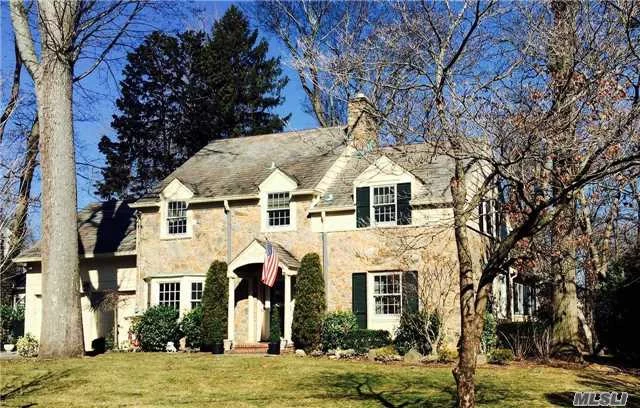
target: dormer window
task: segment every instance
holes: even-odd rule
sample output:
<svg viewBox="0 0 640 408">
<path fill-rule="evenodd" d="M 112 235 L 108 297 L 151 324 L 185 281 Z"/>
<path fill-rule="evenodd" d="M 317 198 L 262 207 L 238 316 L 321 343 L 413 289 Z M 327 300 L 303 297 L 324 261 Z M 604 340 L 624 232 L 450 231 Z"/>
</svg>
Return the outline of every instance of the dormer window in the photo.
<svg viewBox="0 0 640 408">
<path fill-rule="evenodd" d="M 395 184 L 390 186 L 373 187 L 373 194 L 372 207 L 374 214 L 375 224 L 395 224 L 397 219 L 396 192 Z"/>
<path fill-rule="evenodd" d="M 291 225 L 290 192 L 278 192 L 276 193 L 268 193 L 267 198 L 267 209 L 268 227 L 274 227 L 287 226 Z"/>
<path fill-rule="evenodd" d="M 187 205 L 185 201 L 169 201 L 167 204 L 167 231 L 169 235 L 183 235 L 187 233 Z"/>
</svg>

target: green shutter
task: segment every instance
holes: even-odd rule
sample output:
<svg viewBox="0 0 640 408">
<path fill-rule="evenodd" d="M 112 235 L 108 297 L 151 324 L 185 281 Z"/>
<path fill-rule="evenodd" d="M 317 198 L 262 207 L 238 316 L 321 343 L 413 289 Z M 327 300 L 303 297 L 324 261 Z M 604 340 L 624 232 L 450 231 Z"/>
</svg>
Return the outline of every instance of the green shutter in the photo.
<svg viewBox="0 0 640 408">
<path fill-rule="evenodd" d="M 397 185 L 397 210 L 398 216 L 397 225 L 410 225 L 411 223 L 412 213 L 410 204 L 411 196 L 411 183 L 401 183 Z"/>
<path fill-rule="evenodd" d="M 368 227 L 370 224 L 370 192 L 369 187 L 357 187 L 356 190 L 356 214 L 357 228 Z"/>
<path fill-rule="evenodd" d="M 403 311 L 411 313 L 418 312 L 419 308 L 418 303 L 418 276 L 416 271 L 408 271 L 403 273 L 402 285 L 403 303 Z"/>
<path fill-rule="evenodd" d="M 352 311 L 356 317 L 358 322 L 358 326 L 362 329 L 367 329 L 367 296 L 366 273 L 352 273 Z"/>
</svg>

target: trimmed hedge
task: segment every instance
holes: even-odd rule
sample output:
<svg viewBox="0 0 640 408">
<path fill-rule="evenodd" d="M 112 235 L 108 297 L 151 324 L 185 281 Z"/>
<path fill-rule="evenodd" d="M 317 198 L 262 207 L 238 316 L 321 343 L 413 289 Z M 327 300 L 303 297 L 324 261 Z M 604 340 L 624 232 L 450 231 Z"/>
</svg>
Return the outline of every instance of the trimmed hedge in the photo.
<svg viewBox="0 0 640 408">
<path fill-rule="evenodd" d="M 356 353 L 361 354 L 367 353 L 371 349 L 380 348 L 391 344 L 392 342 L 390 333 L 385 330 L 378 330 L 358 329 L 350 332 L 345 335 L 343 344 L 345 349 L 353 349 Z"/>
<path fill-rule="evenodd" d="M 208 349 L 214 345 L 223 342 L 227 333 L 227 306 L 228 296 L 227 263 L 219 261 L 213 261 L 208 271 L 204 287 L 202 301 L 203 314 L 202 321 L 202 345 Z"/>
<path fill-rule="evenodd" d="M 321 331 L 323 318 L 326 310 L 324 284 L 319 254 L 313 253 L 309 253 L 303 257 L 296 281 L 296 302 L 293 316 L 292 327 L 292 339 L 296 348 L 304 349 L 307 353 L 319 347 L 321 340 Z"/>
<path fill-rule="evenodd" d="M 272 343 L 277 343 L 281 341 L 281 328 L 280 307 L 277 303 L 276 303 L 271 311 L 270 320 L 270 332 L 269 341 Z"/>
<path fill-rule="evenodd" d="M 179 313 L 177 309 L 163 306 L 155 306 L 146 310 L 132 329 L 140 341 L 140 346 L 143 351 L 165 351 L 167 343 L 170 341 L 177 345 L 181 336 L 181 334 L 178 323 Z"/>
<path fill-rule="evenodd" d="M 322 340 L 322 347 L 324 351 L 340 348 L 345 349 L 344 339 L 347 334 L 358 329 L 357 317 L 351 311 L 336 311 L 328 314 L 324 319 L 322 326 L 322 332 L 321 336 Z"/>
<path fill-rule="evenodd" d="M 488 362 L 492 364 L 505 365 L 509 363 L 514 360 L 514 352 L 510 349 L 503 348 L 499 348 L 492 351 L 489 356 Z"/>
</svg>

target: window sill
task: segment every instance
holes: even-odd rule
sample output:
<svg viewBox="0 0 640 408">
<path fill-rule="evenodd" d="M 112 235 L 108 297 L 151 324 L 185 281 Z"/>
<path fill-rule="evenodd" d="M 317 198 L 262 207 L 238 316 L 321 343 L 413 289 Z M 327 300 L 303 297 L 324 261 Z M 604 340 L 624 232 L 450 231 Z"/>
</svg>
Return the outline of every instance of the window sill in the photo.
<svg viewBox="0 0 640 408">
<path fill-rule="evenodd" d="M 289 232 L 296 231 L 296 230 L 295 226 L 289 225 L 290 226 L 274 227 L 263 227 L 262 231 L 260 231 L 264 233 L 281 232 Z"/>
<path fill-rule="evenodd" d="M 190 239 L 192 238 L 192 234 L 188 234 L 172 235 L 164 234 L 160 236 L 160 239 L 164 241 L 177 240 L 183 240 Z"/>
</svg>

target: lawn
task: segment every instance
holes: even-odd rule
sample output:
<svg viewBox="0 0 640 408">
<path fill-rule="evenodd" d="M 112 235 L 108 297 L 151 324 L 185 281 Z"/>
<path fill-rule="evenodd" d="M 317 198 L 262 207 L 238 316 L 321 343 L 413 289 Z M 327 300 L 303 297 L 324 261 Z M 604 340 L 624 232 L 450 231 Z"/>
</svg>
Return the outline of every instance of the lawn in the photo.
<svg viewBox="0 0 640 408">
<path fill-rule="evenodd" d="M 455 389 L 450 367 L 390 365 L 360 361 L 337 361 L 289 356 L 275 357 L 251 356 L 215 356 L 207 354 L 114 353 L 93 357 L 56 361 L 18 360 L 0 361 L 0 386 L 3 406 L 14 407 L 34 406 L 39 407 L 264 407 L 433 407 L 452 406 Z M 616 390 L 636 393 L 626 406 L 639 406 L 640 379 L 602 366 L 593 366 L 577 370 L 536 366 L 513 365 L 506 367 L 485 366 L 479 369 L 478 378 L 479 405 L 499 407 L 529 407 L 571 404 L 574 390 Z"/>
</svg>

